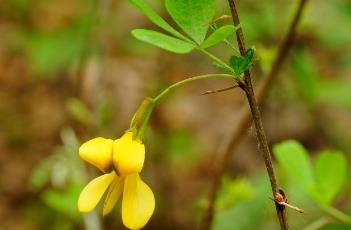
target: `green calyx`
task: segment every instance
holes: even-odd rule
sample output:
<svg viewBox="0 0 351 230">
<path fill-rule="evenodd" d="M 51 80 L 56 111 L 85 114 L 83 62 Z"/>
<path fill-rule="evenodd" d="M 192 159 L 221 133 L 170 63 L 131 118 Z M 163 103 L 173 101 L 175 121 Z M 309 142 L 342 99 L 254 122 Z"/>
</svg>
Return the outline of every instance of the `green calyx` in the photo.
<svg viewBox="0 0 351 230">
<path fill-rule="evenodd" d="M 130 124 L 130 127 L 128 131 L 133 132 L 134 136 L 135 140 L 136 139 L 142 140 L 144 136 L 145 130 L 152 112 L 155 104 L 152 98 L 148 97 L 143 100 L 143 101 L 134 115 L 134 116 Z"/>
</svg>

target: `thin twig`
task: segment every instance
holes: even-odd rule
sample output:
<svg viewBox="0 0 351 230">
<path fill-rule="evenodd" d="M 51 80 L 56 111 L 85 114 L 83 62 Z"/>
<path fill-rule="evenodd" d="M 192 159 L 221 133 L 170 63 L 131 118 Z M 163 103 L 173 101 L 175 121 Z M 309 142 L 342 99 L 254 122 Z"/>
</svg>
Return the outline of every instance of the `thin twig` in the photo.
<svg viewBox="0 0 351 230">
<path fill-rule="evenodd" d="M 215 90 L 210 90 L 203 93 L 201 94 L 204 95 L 205 95 L 217 93 L 226 91 L 239 87 L 239 85 L 235 85 L 228 87 Z"/>
<path fill-rule="evenodd" d="M 216 154 L 219 158 L 213 168 L 213 175 L 210 187 L 208 203 L 202 223 L 202 229 L 206 230 L 210 229 L 213 221 L 214 211 L 214 205 L 217 194 L 221 184 L 221 179 L 234 147 L 238 144 L 241 139 L 245 134 L 250 122 L 250 114 L 249 109 L 243 108 L 236 127 L 232 130 L 225 141 L 219 147 Z M 300 0 L 298 8 L 290 25 L 289 29 L 280 46 L 278 53 L 268 74 L 261 81 L 256 94 L 258 104 L 261 104 L 268 89 L 272 81 L 278 74 L 292 46 L 296 36 L 296 31 L 298 23 L 301 19 L 303 10 L 308 0 Z"/>
</svg>

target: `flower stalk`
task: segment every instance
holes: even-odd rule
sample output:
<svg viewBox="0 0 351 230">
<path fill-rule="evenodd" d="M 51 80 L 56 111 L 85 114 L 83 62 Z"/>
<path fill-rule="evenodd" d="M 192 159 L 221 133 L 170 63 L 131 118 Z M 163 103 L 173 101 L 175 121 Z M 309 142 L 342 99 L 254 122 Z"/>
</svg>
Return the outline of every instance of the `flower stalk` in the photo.
<svg viewBox="0 0 351 230">
<path fill-rule="evenodd" d="M 153 99 L 154 104 L 155 104 L 163 97 L 169 93 L 174 89 L 188 83 L 198 80 L 206 79 L 211 78 L 227 78 L 234 79 L 234 76 L 230 74 L 204 74 L 206 75 L 201 75 L 188 78 L 185 79 L 181 81 L 175 83 L 171 85 L 164 90 L 158 95 Z"/>
</svg>

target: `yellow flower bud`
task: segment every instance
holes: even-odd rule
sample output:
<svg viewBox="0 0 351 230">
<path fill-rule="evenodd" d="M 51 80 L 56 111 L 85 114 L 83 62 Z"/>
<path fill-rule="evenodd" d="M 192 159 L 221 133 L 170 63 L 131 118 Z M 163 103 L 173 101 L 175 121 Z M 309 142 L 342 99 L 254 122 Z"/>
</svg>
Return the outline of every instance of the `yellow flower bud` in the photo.
<svg viewBox="0 0 351 230">
<path fill-rule="evenodd" d="M 126 175 L 134 173 L 138 173 L 141 172 L 144 163 L 145 155 L 145 149 L 144 145 L 141 141 L 137 139 L 133 139 L 133 132 L 126 132 L 121 138 L 114 141 L 113 148 L 113 164 L 115 169 L 119 175 Z"/>
<path fill-rule="evenodd" d="M 95 166 L 104 172 L 109 172 L 112 168 L 112 160 L 113 140 L 99 137 L 88 141 L 81 145 L 79 149 L 79 156 L 84 160 Z"/>
</svg>

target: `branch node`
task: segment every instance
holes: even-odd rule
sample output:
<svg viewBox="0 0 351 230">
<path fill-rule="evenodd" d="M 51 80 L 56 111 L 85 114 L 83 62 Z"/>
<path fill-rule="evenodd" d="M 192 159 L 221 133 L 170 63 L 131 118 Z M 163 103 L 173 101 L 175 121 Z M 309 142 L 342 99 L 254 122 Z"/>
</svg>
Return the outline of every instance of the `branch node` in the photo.
<svg viewBox="0 0 351 230">
<path fill-rule="evenodd" d="M 279 190 L 275 195 L 274 199 L 271 198 L 271 200 L 273 200 L 279 208 L 280 210 L 284 210 L 286 206 L 287 207 L 290 208 L 300 213 L 304 213 L 304 210 L 290 204 L 289 204 L 286 196 L 283 190 L 281 189 L 279 189 Z"/>
</svg>

